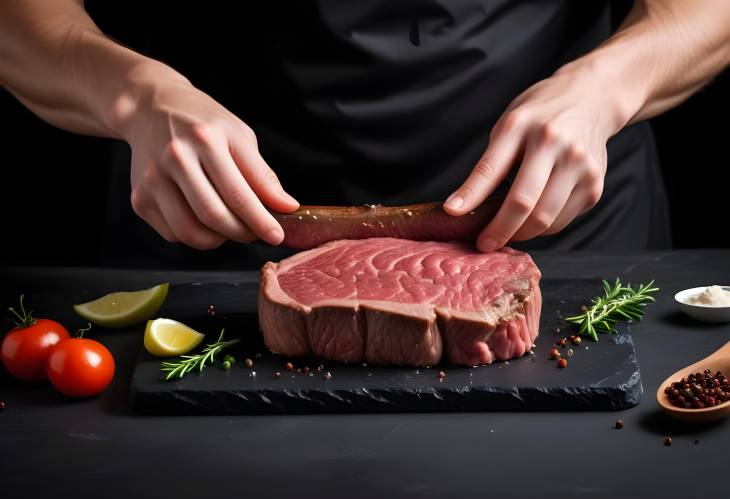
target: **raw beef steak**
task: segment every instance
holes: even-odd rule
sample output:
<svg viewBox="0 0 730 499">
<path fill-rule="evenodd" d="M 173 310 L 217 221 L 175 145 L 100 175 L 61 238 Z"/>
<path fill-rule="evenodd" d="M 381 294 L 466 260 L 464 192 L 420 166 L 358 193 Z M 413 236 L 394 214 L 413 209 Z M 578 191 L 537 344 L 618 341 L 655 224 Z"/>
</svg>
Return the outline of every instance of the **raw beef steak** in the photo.
<svg viewBox="0 0 730 499">
<path fill-rule="evenodd" d="M 373 238 L 360 240 L 340 240 L 297 254 L 278 263 L 267 262 L 262 269 L 259 302 L 259 321 L 267 345 L 272 351 L 288 356 L 314 356 L 348 363 L 361 362 L 415 366 L 430 366 L 444 360 L 456 365 L 480 365 L 521 356 L 529 351 L 538 333 L 541 299 L 539 286 L 540 272 L 528 255 L 510 248 L 487 254 L 475 252 L 472 247 L 458 243 L 424 242 L 391 238 Z"/>
</svg>

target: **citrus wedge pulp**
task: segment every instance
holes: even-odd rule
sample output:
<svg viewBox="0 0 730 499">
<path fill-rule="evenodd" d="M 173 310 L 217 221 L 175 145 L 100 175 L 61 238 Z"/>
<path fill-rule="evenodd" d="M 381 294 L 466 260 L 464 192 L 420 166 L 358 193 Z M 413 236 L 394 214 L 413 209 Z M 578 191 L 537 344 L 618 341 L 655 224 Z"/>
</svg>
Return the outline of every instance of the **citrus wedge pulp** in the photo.
<svg viewBox="0 0 730 499">
<path fill-rule="evenodd" d="M 117 292 L 108 294 L 96 300 L 74 306 L 74 311 L 79 315 L 93 324 L 113 328 L 120 328 L 140 324 L 154 315 L 160 308 L 164 302 L 168 292 L 169 284 L 165 283 L 145 290 L 129 292 Z"/>
<path fill-rule="evenodd" d="M 144 345 L 146 350 L 151 354 L 160 357 L 178 356 L 188 353 L 199 345 L 204 338 L 204 334 L 200 333 L 185 325 L 175 320 L 163 318 L 148 321 L 144 337 Z"/>
</svg>

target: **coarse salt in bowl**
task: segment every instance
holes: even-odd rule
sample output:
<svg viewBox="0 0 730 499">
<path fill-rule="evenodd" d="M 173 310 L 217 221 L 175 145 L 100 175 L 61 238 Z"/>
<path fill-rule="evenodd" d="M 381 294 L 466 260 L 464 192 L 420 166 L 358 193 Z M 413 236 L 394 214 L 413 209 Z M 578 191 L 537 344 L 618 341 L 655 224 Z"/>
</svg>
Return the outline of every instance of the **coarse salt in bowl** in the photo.
<svg viewBox="0 0 730 499">
<path fill-rule="evenodd" d="M 687 289 L 677 292 L 674 297 L 680 309 L 689 316 L 700 321 L 721 323 L 726 322 L 730 322 L 730 306 L 725 305 L 719 306 L 708 304 L 701 304 L 691 303 L 690 300 L 705 291 L 710 286 L 701 286 Z M 726 291 L 730 292 L 730 286 L 722 285 L 719 287 Z"/>
</svg>

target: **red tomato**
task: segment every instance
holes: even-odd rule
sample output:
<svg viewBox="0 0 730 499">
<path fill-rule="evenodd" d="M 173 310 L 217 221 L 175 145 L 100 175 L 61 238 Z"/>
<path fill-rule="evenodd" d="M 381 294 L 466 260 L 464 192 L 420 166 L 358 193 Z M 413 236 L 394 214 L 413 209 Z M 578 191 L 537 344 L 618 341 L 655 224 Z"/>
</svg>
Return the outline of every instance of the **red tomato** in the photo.
<svg viewBox="0 0 730 499">
<path fill-rule="evenodd" d="M 113 378 L 115 370 L 114 360 L 108 349 L 100 343 L 94 340 L 83 338 L 71 338 L 62 341 L 53 349 L 48 359 L 47 370 L 48 377 L 55 388 L 62 393 L 68 396 L 79 397 L 86 397 L 100 393 L 108 386 Z"/>
<path fill-rule="evenodd" d="M 3 364 L 9 373 L 19 379 L 27 381 L 38 381 L 46 378 L 46 365 L 51 349 L 62 340 L 69 338 L 69 334 L 63 326 L 54 321 L 46 319 L 30 319 L 28 326 L 19 326 L 12 329 L 3 339 L 0 356 Z"/>
</svg>

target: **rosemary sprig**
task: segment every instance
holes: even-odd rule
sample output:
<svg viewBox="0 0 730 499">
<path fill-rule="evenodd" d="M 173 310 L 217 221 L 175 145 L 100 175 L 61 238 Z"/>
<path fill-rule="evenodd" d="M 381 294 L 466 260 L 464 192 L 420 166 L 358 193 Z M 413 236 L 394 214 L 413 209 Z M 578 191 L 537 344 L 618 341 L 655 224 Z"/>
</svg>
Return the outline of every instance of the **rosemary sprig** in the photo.
<svg viewBox="0 0 730 499">
<path fill-rule="evenodd" d="M 179 379 L 196 369 L 200 373 L 209 364 L 213 364 L 217 354 L 232 345 L 238 343 L 241 339 L 234 339 L 223 341 L 225 329 L 222 329 L 218 339 L 215 343 L 207 344 L 199 354 L 191 355 L 184 355 L 180 357 L 181 360 L 172 362 L 166 361 L 161 363 L 161 370 L 163 374 L 163 380 L 168 381 L 174 378 Z"/>
<path fill-rule="evenodd" d="M 613 286 L 606 281 L 602 281 L 604 296 L 593 298 L 591 307 L 587 308 L 582 314 L 566 318 L 567 322 L 578 324 L 580 334 L 590 336 L 594 341 L 598 341 L 598 332 L 611 334 L 616 333 L 614 325 L 623 320 L 636 321 L 640 320 L 644 313 L 644 307 L 649 303 L 655 301 L 652 294 L 660 290 L 653 286 L 654 280 L 634 288 L 630 284 L 624 287 L 618 278 Z"/>
</svg>

